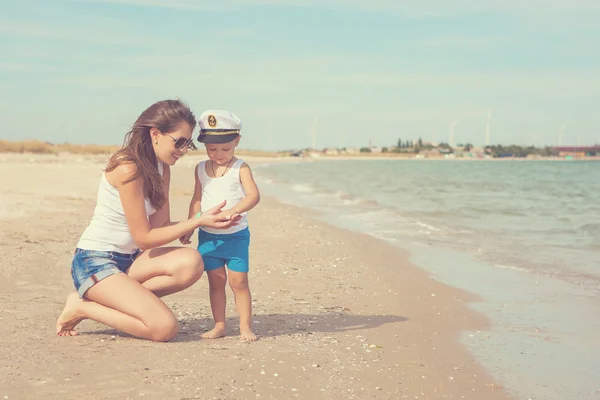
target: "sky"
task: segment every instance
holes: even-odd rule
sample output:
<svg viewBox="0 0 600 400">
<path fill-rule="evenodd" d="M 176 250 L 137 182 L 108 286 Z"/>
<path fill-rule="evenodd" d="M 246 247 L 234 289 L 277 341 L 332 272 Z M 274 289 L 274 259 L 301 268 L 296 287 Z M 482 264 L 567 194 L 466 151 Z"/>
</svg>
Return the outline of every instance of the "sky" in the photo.
<svg viewBox="0 0 600 400">
<path fill-rule="evenodd" d="M 198 116 L 204 109 L 228 109 L 243 121 L 241 148 L 273 150 L 306 148 L 315 141 L 317 147 L 389 146 L 399 139 L 448 142 L 452 125 L 456 143 L 484 144 L 489 111 L 491 144 L 552 145 L 586 145 L 600 142 L 600 0 L 231 0 L 0 0 L 0 139 L 14 140 L 35 139 L 51 142 L 119 144 L 139 114 L 158 99 L 182 98 Z"/>
</svg>

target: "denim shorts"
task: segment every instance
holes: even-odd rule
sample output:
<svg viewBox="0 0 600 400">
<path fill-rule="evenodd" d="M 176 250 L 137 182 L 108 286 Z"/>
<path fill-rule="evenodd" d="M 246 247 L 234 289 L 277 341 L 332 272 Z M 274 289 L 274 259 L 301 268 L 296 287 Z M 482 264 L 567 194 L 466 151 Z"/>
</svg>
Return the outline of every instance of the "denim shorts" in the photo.
<svg viewBox="0 0 600 400">
<path fill-rule="evenodd" d="M 89 250 L 77 248 L 73 258 L 71 271 L 74 284 L 80 298 L 83 298 L 87 290 L 95 284 L 111 275 L 127 271 L 134 261 L 140 252 L 138 251 L 132 254 L 127 254 L 116 252 Z"/>
<path fill-rule="evenodd" d="M 208 233 L 199 228 L 198 239 L 198 250 L 202 256 L 204 264 L 204 270 L 207 271 L 215 270 L 225 265 L 229 270 L 248 273 L 249 269 L 249 255 L 250 233 L 247 227 L 241 231 L 229 234 L 218 234 Z"/>
</svg>

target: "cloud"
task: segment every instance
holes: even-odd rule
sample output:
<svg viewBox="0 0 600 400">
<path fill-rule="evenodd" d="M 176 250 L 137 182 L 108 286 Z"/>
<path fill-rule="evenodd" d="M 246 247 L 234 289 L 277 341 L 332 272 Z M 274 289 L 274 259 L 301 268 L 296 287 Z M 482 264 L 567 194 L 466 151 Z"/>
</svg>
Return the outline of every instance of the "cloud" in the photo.
<svg viewBox="0 0 600 400">
<path fill-rule="evenodd" d="M 13 72 L 26 71 L 31 69 L 31 65 L 13 63 L 5 62 L 0 62 L 0 71 L 3 72 Z"/>
<path fill-rule="evenodd" d="M 462 34 L 450 34 L 448 35 L 443 35 L 418 39 L 413 42 L 414 45 L 436 48 L 444 48 L 478 50 L 489 48 L 495 45 L 503 44 L 509 41 L 508 37 L 470 36 Z"/>
<path fill-rule="evenodd" d="M 148 45 L 149 41 L 147 37 L 137 36 L 130 33 L 126 34 L 119 34 L 113 30 L 111 34 L 108 29 L 80 29 L 59 27 L 24 21 L 16 22 L 0 20 L 0 36 L 12 36 L 27 37 L 64 42 L 79 42 L 103 45 L 134 46 L 141 46 Z"/>
<path fill-rule="evenodd" d="M 97 65 L 95 71 L 81 71 L 62 77 L 53 77 L 48 81 L 53 84 L 101 88 L 139 88 L 150 87 L 160 91 L 196 87 L 198 92 L 232 95 L 236 93 L 247 95 L 258 94 L 268 102 L 269 96 L 285 97 L 294 103 L 309 101 L 315 97 L 332 96 L 324 101 L 339 99 L 343 104 L 354 100 L 345 97 L 373 93 L 381 93 L 389 98 L 426 97 L 428 102 L 442 102 L 499 96 L 504 98 L 523 95 L 539 97 L 542 102 L 559 95 L 570 97 L 595 97 L 600 90 L 600 82 L 597 69 L 591 68 L 559 68 L 553 67 L 510 70 L 465 70 L 457 72 L 443 71 L 423 71 L 415 68 L 405 67 L 400 69 L 387 66 L 379 60 L 366 60 L 357 56 L 319 56 L 261 59 L 248 59 L 241 63 L 232 63 L 227 59 L 216 57 L 206 58 L 202 55 L 189 55 L 185 63 L 174 66 L 166 66 L 161 60 L 173 57 L 167 53 L 159 55 L 128 55 L 118 58 L 118 69 L 113 66 L 114 60 L 93 57 L 85 63 Z"/>
<path fill-rule="evenodd" d="M 47 23 L 24 21 L 15 22 L 6 20 L 0 20 L 0 36 L 19 37 L 26 37 L 64 43 L 79 43 L 99 45 L 103 46 L 122 47 L 148 48 L 155 49 L 159 47 L 167 49 L 174 47 L 174 41 L 167 38 L 152 36 L 147 33 L 141 34 L 133 32 L 121 21 L 114 19 L 99 19 L 93 18 L 89 21 L 84 21 L 84 26 L 64 25 L 66 24 L 55 25 L 51 23 Z M 211 38 L 214 44 L 218 39 L 247 37 L 253 34 L 252 29 L 242 28 L 223 28 L 216 30 L 211 30 Z M 21 52 L 24 49 L 16 49 Z"/>
<path fill-rule="evenodd" d="M 373 0 L 369 1 L 359 0 L 223 0 L 219 1 L 193 0 L 71 0 L 81 2 L 95 2 L 152 7 L 194 10 L 220 10 L 241 7 L 266 6 L 287 6 L 338 9 L 346 11 L 392 11 L 401 13 L 407 16 L 430 16 L 453 15 L 467 12 L 514 13 L 534 15 L 574 13 L 579 14 L 587 14 L 591 12 L 600 13 L 600 3 L 596 0 L 529 0 L 525 1 L 517 0 L 452 0 Z"/>
<path fill-rule="evenodd" d="M 455 20 L 466 18 L 472 19 L 463 27 L 468 28 L 469 24 L 477 25 L 483 23 L 485 18 L 497 25 L 502 21 L 506 22 L 504 33 L 527 32 L 537 34 L 547 33 L 568 36 L 576 35 L 583 30 L 592 35 L 599 35 L 600 1 L 595 0 L 422 0 L 236 0 L 208 1 L 204 0 L 66 0 L 72 2 L 105 4 L 169 9 L 202 12 L 229 12 L 249 8 L 259 8 L 271 11 L 283 11 L 287 8 L 302 8 L 320 10 L 328 10 L 346 13 L 369 13 L 375 15 L 395 16 L 402 19 L 430 20 L 434 21 L 442 19 Z M 483 45 L 469 41 L 468 45 Z"/>
<path fill-rule="evenodd" d="M 0 72 L 30 72 L 51 71 L 55 71 L 59 69 L 56 66 L 24 63 L 6 62 L 0 61 Z"/>
<path fill-rule="evenodd" d="M 70 2 L 81 3 L 104 3 L 118 5 L 126 5 L 143 7 L 162 8 L 166 9 L 198 11 L 202 10 L 209 11 L 225 11 L 229 9 L 233 6 L 238 6 L 237 1 L 212 2 L 199 0 L 200 1 L 192 0 L 66 0 Z"/>
</svg>

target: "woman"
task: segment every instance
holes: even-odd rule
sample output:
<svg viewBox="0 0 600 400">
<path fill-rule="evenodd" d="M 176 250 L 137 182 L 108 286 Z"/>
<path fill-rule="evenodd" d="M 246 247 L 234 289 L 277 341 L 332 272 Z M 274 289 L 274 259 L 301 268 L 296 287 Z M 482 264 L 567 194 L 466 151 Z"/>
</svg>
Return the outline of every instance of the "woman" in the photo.
<svg viewBox="0 0 600 400">
<path fill-rule="evenodd" d="M 202 257 L 195 249 L 162 246 L 201 226 L 216 228 L 227 228 L 236 224 L 240 216 L 226 220 L 220 214 L 225 202 L 189 220 L 178 222 L 170 222 L 169 197 L 170 167 L 193 146 L 192 133 L 196 124 L 195 116 L 185 104 L 175 99 L 155 103 L 141 114 L 126 137 L 123 147 L 111 157 L 100 181 L 97 203 L 92 220 L 79 241 L 72 263 L 72 275 L 76 290 L 68 296 L 65 307 L 57 322 L 57 334 L 61 336 L 78 335 L 75 326 L 84 319 L 92 319 L 134 336 L 155 341 L 168 341 L 179 331 L 177 321 L 172 311 L 158 298 L 183 290 L 197 281 L 203 273 Z"/>
</svg>

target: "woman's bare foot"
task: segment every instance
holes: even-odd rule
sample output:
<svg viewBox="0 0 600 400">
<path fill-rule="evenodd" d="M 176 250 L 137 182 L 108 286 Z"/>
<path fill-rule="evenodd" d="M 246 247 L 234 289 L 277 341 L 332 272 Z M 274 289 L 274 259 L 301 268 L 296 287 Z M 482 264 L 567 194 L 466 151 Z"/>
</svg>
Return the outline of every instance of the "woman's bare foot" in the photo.
<svg viewBox="0 0 600 400">
<path fill-rule="evenodd" d="M 201 335 L 202 338 L 207 339 L 215 339 L 220 338 L 226 336 L 226 329 L 225 324 L 219 323 L 217 323 L 213 329 Z"/>
<path fill-rule="evenodd" d="M 83 300 L 79 298 L 77 292 L 72 292 L 68 297 L 63 311 L 57 321 L 56 331 L 59 336 L 74 336 L 80 334 L 73 328 L 86 318 L 80 314 L 80 305 L 82 304 Z"/>
<path fill-rule="evenodd" d="M 255 335 L 249 327 L 240 327 L 240 339 L 246 341 L 256 341 L 257 339 L 256 335 Z"/>
</svg>

